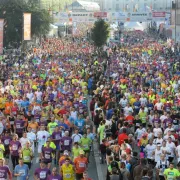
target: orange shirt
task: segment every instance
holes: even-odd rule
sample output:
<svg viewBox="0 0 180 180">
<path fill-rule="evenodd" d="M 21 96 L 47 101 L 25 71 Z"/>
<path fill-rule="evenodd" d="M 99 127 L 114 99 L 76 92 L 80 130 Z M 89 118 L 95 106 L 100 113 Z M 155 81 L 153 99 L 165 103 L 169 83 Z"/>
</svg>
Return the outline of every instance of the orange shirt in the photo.
<svg viewBox="0 0 180 180">
<path fill-rule="evenodd" d="M 5 105 L 5 114 L 10 114 L 11 110 L 12 106 L 13 108 L 13 103 L 11 102 L 6 102 Z"/>
<path fill-rule="evenodd" d="M 87 168 L 88 161 L 86 157 L 80 158 L 82 157 L 78 157 L 74 159 L 74 163 L 76 172 L 77 174 L 81 174 L 81 173 L 85 172 L 85 171 Z"/>
</svg>

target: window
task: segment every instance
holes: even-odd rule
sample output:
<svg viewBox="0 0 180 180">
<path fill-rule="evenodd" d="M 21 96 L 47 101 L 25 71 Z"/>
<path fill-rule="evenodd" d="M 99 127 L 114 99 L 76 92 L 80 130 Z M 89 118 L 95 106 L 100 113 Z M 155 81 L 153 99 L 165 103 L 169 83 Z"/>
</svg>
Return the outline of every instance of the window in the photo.
<svg viewBox="0 0 180 180">
<path fill-rule="evenodd" d="M 116 10 L 119 10 L 119 4 L 116 4 Z"/>
</svg>

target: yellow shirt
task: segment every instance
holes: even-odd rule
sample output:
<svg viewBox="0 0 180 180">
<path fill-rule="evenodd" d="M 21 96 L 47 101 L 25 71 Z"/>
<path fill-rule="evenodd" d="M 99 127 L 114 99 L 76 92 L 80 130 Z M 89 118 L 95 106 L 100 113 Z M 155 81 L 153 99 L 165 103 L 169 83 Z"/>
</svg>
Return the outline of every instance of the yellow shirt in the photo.
<svg viewBox="0 0 180 180">
<path fill-rule="evenodd" d="M 69 164 L 69 166 L 66 166 L 64 163 L 61 167 L 63 176 L 63 180 L 75 180 L 74 173 L 73 165 Z"/>
<path fill-rule="evenodd" d="M 0 144 L 0 158 L 4 158 L 4 153 L 5 149 L 3 144 Z"/>
<path fill-rule="evenodd" d="M 0 109 L 6 108 L 5 107 L 5 103 L 6 99 L 2 97 L 0 99 Z"/>
</svg>

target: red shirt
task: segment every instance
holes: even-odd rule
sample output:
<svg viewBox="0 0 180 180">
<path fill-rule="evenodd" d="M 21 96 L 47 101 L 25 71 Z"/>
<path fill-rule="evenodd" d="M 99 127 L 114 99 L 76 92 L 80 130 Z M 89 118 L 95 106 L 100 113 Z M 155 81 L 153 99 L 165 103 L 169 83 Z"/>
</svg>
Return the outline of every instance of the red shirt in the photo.
<svg viewBox="0 0 180 180">
<path fill-rule="evenodd" d="M 132 115 L 128 115 L 125 120 L 130 124 L 133 124 L 134 118 Z"/>
<path fill-rule="evenodd" d="M 118 137 L 118 144 L 121 145 L 124 141 L 125 139 L 129 139 L 128 138 L 127 134 L 123 133 L 121 134 L 119 134 Z"/>
</svg>

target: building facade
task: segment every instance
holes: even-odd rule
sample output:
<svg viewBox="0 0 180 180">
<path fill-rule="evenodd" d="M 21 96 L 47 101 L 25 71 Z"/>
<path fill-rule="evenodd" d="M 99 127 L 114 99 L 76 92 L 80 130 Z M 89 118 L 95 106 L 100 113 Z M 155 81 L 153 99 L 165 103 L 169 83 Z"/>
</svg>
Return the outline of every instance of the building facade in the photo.
<svg viewBox="0 0 180 180">
<path fill-rule="evenodd" d="M 162 11 L 167 11 L 171 9 L 172 5 L 172 0 L 102 0 L 102 9 L 105 11 L 115 11 L 132 12 L 138 12 L 147 11 L 153 9 L 151 10 Z"/>
</svg>

